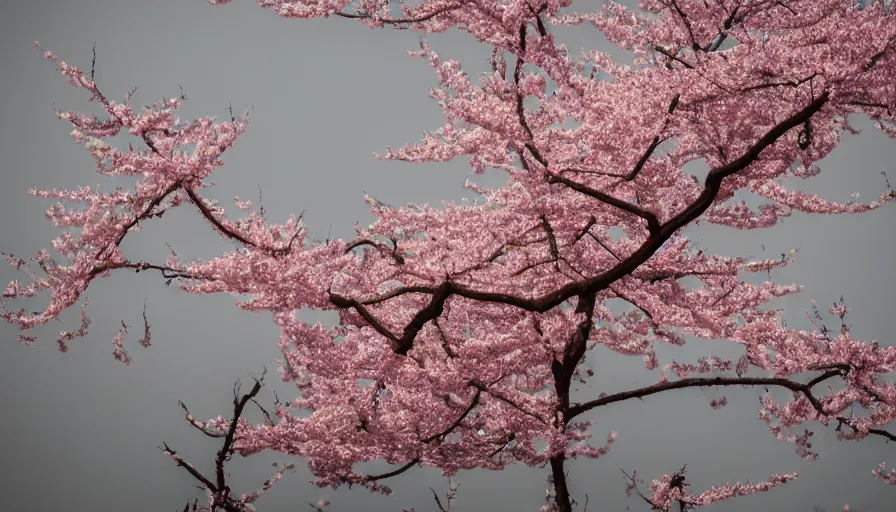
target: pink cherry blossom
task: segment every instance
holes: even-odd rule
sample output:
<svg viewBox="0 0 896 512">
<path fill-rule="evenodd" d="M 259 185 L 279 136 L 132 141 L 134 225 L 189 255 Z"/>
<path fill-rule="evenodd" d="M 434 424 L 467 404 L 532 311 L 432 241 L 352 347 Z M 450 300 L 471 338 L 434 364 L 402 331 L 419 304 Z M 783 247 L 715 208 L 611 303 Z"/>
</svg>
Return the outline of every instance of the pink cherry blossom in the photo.
<svg viewBox="0 0 896 512">
<path fill-rule="evenodd" d="M 568 512 L 573 507 L 563 463 L 571 457 L 603 457 L 618 436 L 603 405 L 689 387 L 745 386 L 789 389 L 793 397 L 782 402 L 763 394 L 758 415 L 777 439 L 794 444 L 797 455 L 814 460 L 809 421 L 835 428 L 843 441 L 896 436 L 885 428 L 896 420 L 896 348 L 851 338 L 843 300 L 829 310 L 842 326 L 829 332 L 817 313 L 813 332 L 787 328 L 769 301 L 802 291 L 800 285 L 771 282 L 771 271 L 795 263 L 795 254 L 755 261 L 699 251 L 680 229 L 700 220 L 742 230 L 768 228 L 794 212 L 859 215 L 896 201 L 896 192 L 888 188 L 872 202 L 830 200 L 792 188 L 795 180 L 816 176 L 819 162 L 838 146 L 852 114 L 867 114 L 890 138 L 896 138 L 896 12 L 892 1 L 812 0 L 770 1 L 643 0 L 636 11 L 612 1 L 596 14 L 570 11 L 571 0 L 424 0 L 394 16 L 386 0 L 363 0 L 355 11 L 348 0 L 258 0 L 258 4 L 285 18 L 339 17 L 428 33 L 458 28 L 491 47 L 492 72 L 472 78 L 457 61 L 440 56 L 425 41 L 408 54 L 432 66 L 439 85 L 431 90 L 447 121 L 415 143 L 378 155 L 378 159 L 433 163 L 467 156 L 476 175 L 491 167 L 506 173 L 509 181 L 496 189 L 467 184 L 483 198 L 470 203 L 393 207 L 367 197 L 377 221 L 349 240 L 310 241 L 300 215 L 273 224 L 248 201 L 234 199 L 243 216 L 235 220 L 200 193 L 247 126 L 248 114 L 221 122 L 211 117 L 185 122 L 176 117 L 183 98 L 163 99 L 141 112 L 108 98 L 81 69 L 44 52 L 66 79 L 101 105 L 105 118 L 57 110 L 103 175 L 136 177 L 134 189 L 32 190 L 33 195 L 58 201 L 46 214 L 58 228 L 80 228 L 78 235 L 64 231 L 51 243 L 65 263 L 42 251 L 30 260 L 6 257 L 27 279 L 10 282 L 3 293 L 2 317 L 25 330 L 49 322 L 82 299 L 92 282 L 120 270 L 159 272 L 186 292 L 247 295 L 241 309 L 268 312 L 280 331 L 281 377 L 297 387 L 297 398 L 276 408 L 278 420 L 256 425 L 234 417 L 233 448 L 246 456 L 268 449 L 306 458 L 319 486 L 361 485 L 389 495 L 383 480 L 418 466 L 438 467 L 447 476 L 472 468 L 501 469 L 512 463 L 551 467 L 550 509 Z M 194 210 L 217 232 L 242 248 L 209 261 L 182 262 L 175 252 L 162 264 L 135 259 L 121 251 L 122 240 L 166 211 L 185 206 Z M 658 375 L 655 384 L 588 400 L 575 394 L 571 381 L 591 375 L 585 361 L 599 357 L 598 346 L 639 358 Z M 660 476 L 641 497 L 663 511 L 676 503 L 687 509 L 771 489 L 797 477 L 795 473 L 771 476 L 768 482 L 726 484 L 694 495 L 681 472 Z M 637 54 L 632 64 L 616 62 L 600 51 L 573 52 L 556 41 L 547 26 L 590 23 L 611 42 Z M 656 345 L 684 345 L 686 335 L 743 345 L 743 355 L 736 362 L 709 355 L 695 362 L 658 362 Z M 296 318 L 300 308 L 337 311 L 341 322 L 332 329 Z M 45 291 L 52 296 L 43 312 L 8 309 L 7 303 Z M 400 468 L 376 476 L 355 471 L 357 463 L 383 459 Z M 113 338 L 113 356 L 128 365 L 125 324 Z M 751 191 L 768 201 L 757 211 L 736 200 L 737 190 Z M 682 171 L 685 164 L 702 159 L 711 169 L 702 181 Z M 207 431 L 225 431 L 230 420 L 197 421 L 188 414 L 187 420 Z M 126 151 L 106 142 L 123 130 L 135 138 Z M 60 334 L 59 347 L 87 332 L 86 312 L 79 330 Z M 893 485 L 896 477 L 883 461 L 872 476 Z M 767 273 L 770 280 L 756 285 L 741 279 L 741 272 Z M 613 299 L 627 302 L 632 310 L 615 314 L 606 304 Z M 209 488 L 211 507 L 223 500 L 218 486 Z M 704 286 L 689 290 L 678 280 L 694 277 Z M 591 445 L 591 435 L 608 436 L 604 446 Z M 716 410 L 729 402 L 723 396 L 710 403 Z"/>
</svg>

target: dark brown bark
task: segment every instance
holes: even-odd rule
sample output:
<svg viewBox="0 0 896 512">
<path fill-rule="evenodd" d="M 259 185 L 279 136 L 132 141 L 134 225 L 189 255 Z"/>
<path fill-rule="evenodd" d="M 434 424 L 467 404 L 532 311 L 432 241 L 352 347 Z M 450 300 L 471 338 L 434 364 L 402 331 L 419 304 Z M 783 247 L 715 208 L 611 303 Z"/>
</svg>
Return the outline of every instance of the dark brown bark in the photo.
<svg viewBox="0 0 896 512">
<path fill-rule="evenodd" d="M 550 463 L 555 491 L 555 502 L 559 508 L 559 512 L 572 512 L 571 500 L 564 471 L 565 456 L 561 454 L 550 459 Z"/>
</svg>

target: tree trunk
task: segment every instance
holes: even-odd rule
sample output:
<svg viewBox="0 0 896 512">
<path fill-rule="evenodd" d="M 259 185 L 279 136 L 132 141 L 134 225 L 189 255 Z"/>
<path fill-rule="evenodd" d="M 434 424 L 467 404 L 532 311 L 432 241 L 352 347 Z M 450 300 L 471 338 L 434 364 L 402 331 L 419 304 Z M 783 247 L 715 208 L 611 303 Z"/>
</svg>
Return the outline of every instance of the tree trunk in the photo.
<svg viewBox="0 0 896 512">
<path fill-rule="evenodd" d="M 561 454 L 550 459 L 550 464 L 553 478 L 555 494 L 555 501 L 558 507 L 559 512 L 572 512 L 571 500 L 564 471 L 564 467 L 565 455 Z"/>
</svg>

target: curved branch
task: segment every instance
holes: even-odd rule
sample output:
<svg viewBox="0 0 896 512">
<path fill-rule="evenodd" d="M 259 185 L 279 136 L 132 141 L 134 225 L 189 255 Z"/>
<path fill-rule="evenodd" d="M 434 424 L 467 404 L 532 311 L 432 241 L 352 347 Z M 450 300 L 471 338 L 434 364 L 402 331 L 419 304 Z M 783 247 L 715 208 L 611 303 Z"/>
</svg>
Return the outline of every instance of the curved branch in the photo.
<svg viewBox="0 0 896 512">
<path fill-rule="evenodd" d="M 329 292 L 329 299 L 331 303 L 338 307 L 345 308 L 352 308 L 372 327 L 379 333 L 390 340 L 393 344 L 393 348 L 397 348 L 400 343 L 399 338 L 377 320 L 363 304 L 354 299 Z"/>
<path fill-rule="evenodd" d="M 441 440 L 455 429 L 478 404 L 480 399 L 482 390 L 478 388 L 471 402 L 471 403 L 457 419 L 451 425 L 441 432 L 420 440 L 424 443 L 429 443 L 436 440 Z M 364 477 L 364 481 L 376 481 L 396 476 L 405 472 L 421 461 L 416 457 L 403 466 L 395 470 L 377 475 L 368 475 Z M 343 478 L 344 481 L 348 479 Z"/>
<path fill-rule="evenodd" d="M 168 187 L 164 192 L 153 199 L 144 211 L 122 226 L 121 233 L 112 245 L 119 246 L 123 241 L 130 229 L 139 223 L 139 221 L 153 216 L 152 212 L 165 198 L 176 190 L 181 186 L 180 182 L 175 182 Z M 107 245 L 96 254 L 98 259 L 111 245 Z"/>
<path fill-rule="evenodd" d="M 211 210 L 206 206 L 201 198 L 190 188 L 184 187 L 185 191 L 191 200 L 199 209 L 202 215 L 223 235 L 239 242 L 247 246 L 269 253 L 274 256 L 288 254 L 292 249 L 293 244 L 298 237 L 299 231 L 293 236 L 285 247 L 264 247 L 254 243 L 235 231 L 228 228 L 219 220 L 215 217 Z M 299 219 L 302 219 L 300 214 Z"/>
<path fill-rule="evenodd" d="M 198 207 L 202 215 L 216 228 L 224 235 L 228 237 L 236 240 L 250 247 L 254 247 L 256 245 L 238 233 L 230 230 L 225 226 L 216 218 L 208 207 L 204 203 L 200 197 L 192 190 L 188 188 L 184 188 L 185 191 L 194 204 Z"/>
<path fill-rule="evenodd" d="M 618 393 L 587 402 L 571 406 L 568 413 L 571 418 L 595 408 L 617 402 L 647 396 L 665 391 L 692 387 L 725 386 L 741 385 L 750 386 L 780 386 L 804 394 L 821 414 L 827 414 L 820 403 L 811 393 L 811 386 L 782 378 L 742 377 L 703 377 L 699 378 L 691 378 L 659 383 L 642 388 Z M 842 375 L 842 370 L 830 370 L 813 380 L 813 385 L 832 377 Z"/>
<path fill-rule="evenodd" d="M 405 262 L 404 258 L 397 253 L 397 245 L 392 249 L 390 249 L 383 244 L 374 240 L 364 239 L 360 239 L 348 244 L 344 253 L 348 253 L 355 248 L 364 245 L 369 245 L 381 251 L 389 253 L 395 260 L 399 264 L 404 264 Z"/>
<path fill-rule="evenodd" d="M 818 413 L 824 416 L 830 416 L 838 421 L 841 426 L 845 424 L 855 432 L 859 430 L 848 419 L 838 416 L 832 416 L 812 393 L 812 387 L 819 383 L 836 376 L 843 376 L 850 367 L 846 364 L 835 364 L 824 368 L 832 368 L 810 380 L 806 385 L 784 378 L 724 377 L 691 378 L 670 382 L 663 382 L 641 388 L 613 394 L 590 401 L 570 406 L 567 415 L 570 419 L 592 409 L 613 403 L 651 395 L 674 389 L 680 389 L 694 387 L 721 386 L 774 386 L 783 387 L 797 393 L 801 393 Z M 896 441 L 896 435 L 885 430 L 876 428 L 869 428 L 868 433 L 884 437 L 889 440 Z M 841 430 L 839 425 L 836 430 Z"/>
<path fill-rule="evenodd" d="M 420 440 L 424 443 L 429 443 L 435 440 L 441 440 L 455 429 L 478 404 L 483 390 L 478 388 L 470 404 L 456 420 L 451 425 L 441 432 Z"/>
<path fill-rule="evenodd" d="M 370 19 L 387 24 L 406 24 L 417 23 L 429 20 L 438 15 L 447 12 L 459 9 L 462 5 L 456 5 L 454 6 L 446 6 L 436 10 L 432 13 L 415 18 L 383 18 L 367 14 L 350 13 L 338 12 L 333 14 L 338 16 L 350 19 Z"/>
<path fill-rule="evenodd" d="M 208 437 L 219 438 L 225 437 L 225 434 L 209 429 L 196 420 L 194 416 L 193 417 L 186 406 L 182 401 L 178 401 L 178 403 L 185 412 L 185 420 L 198 430 Z"/>
<path fill-rule="evenodd" d="M 405 287 L 401 287 L 369 300 L 361 301 L 360 304 L 365 305 L 371 305 L 380 303 L 395 297 L 409 293 L 418 293 L 435 294 L 438 289 L 437 287 L 425 286 L 407 286 Z"/>
<path fill-rule="evenodd" d="M 365 481 L 375 481 L 389 478 L 403 473 L 415 465 L 419 463 L 419 458 L 414 458 L 402 467 L 392 471 L 385 473 L 377 475 L 369 475 L 365 477 Z"/>
</svg>

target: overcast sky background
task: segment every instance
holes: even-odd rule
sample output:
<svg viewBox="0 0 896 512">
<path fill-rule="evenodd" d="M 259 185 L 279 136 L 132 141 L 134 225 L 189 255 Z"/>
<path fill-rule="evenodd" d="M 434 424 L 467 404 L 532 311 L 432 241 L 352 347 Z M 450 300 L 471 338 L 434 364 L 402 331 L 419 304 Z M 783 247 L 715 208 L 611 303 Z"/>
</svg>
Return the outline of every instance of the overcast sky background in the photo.
<svg viewBox="0 0 896 512">
<path fill-rule="evenodd" d="M 303 21 L 282 19 L 246 0 L 215 9 L 203 0 L 33 0 L 0 3 L 2 137 L 0 141 L 0 250 L 29 258 L 59 233 L 43 215 L 52 202 L 27 196 L 26 189 L 101 184 L 106 190 L 120 184 L 95 174 L 93 158 L 70 138 L 71 124 L 56 119 L 51 106 L 93 113 L 86 91 L 71 87 L 32 46 L 35 39 L 67 61 L 89 70 L 92 46 L 96 41 L 98 84 L 106 96 L 121 101 L 126 90 L 139 85 L 133 104 L 139 106 L 186 91 L 182 120 L 207 115 L 226 116 L 229 102 L 237 113 L 254 106 L 249 130 L 226 155 L 209 194 L 233 212 L 232 197 L 257 198 L 259 185 L 270 218 L 279 222 L 302 210 L 312 238 L 352 237 L 352 223 L 372 221 L 362 189 L 392 205 L 458 200 L 474 193 L 461 187 L 470 170 L 463 159 L 445 164 L 412 165 L 374 160 L 372 153 L 411 142 L 442 124 L 442 112 L 426 91 L 437 82 L 425 60 L 404 54 L 418 46 L 416 32 L 372 29 L 344 19 Z M 280 382 L 275 370 L 277 330 L 269 316 L 238 311 L 231 296 L 191 296 L 166 285 L 157 273 L 116 274 L 90 287 L 88 312 L 93 320 L 88 337 L 73 341 L 69 354 L 59 354 L 54 341 L 60 330 L 78 326 L 77 307 L 51 326 L 37 329 L 38 341 L 29 349 L 16 343 L 17 329 L 0 325 L 0 435 L 5 442 L 0 487 L 4 510 L 173 511 L 195 495 L 192 478 L 155 447 L 165 442 L 210 475 L 217 444 L 188 426 L 176 401 L 183 400 L 198 419 L 230 415 L 233 382 L 270 369 L 268 383 L 259 398 L 270 405 L 274 389 L 284 398 L 295 392 Z M 817 464 L 800 460 L 790 445 L 775 440 L 757 416 L 759 390 L 728 391 L 729 405 L 718 412 L 708 406 L 715 391 L 683 390 L 607 407 L 593 431 L 598 442 L 614 429 L 621 434 L 610 453 L 600 460 L 569 463 L 571 491 L 580 502 L 589 494 L 592 510 L 645 510 L 643 501 L 625 496 L 621 469 L 636 470 L 647 482 L 688 463 L 688 480 L 696 492 L 733 480 L 765 480 L 770 473 L 800 472 L 799 480 L 771 492 L 715 505 L 717 511 L 841 509 L 844 502 L 861 512 L 893 510 L 896 488 L 875 480 L 870 472 L 883 459 L 896 466 L 896 446 L 875 438 L 859 443 L 838 443 L 832 430 L 819 427 L 813 443 L 822 456 Z M 804 314 L 811 298 L 828 305 L 843 294 L 854 311 L 848 317 L 854 337 L 893 344 L 896 295 L 894 207 L 856 217 L 793 216 L 774 229 L 746 232 L 708 226 L 688 230 L 705 248 L 722 253 L 772 257 L 798 246 L 797 263 L 772 275 L 776 281 L 804 283 L 806 292 L 775 303 L 786 310 L 787 325 L 809 327 Z M 258 505 L 264 511 L 307 511 L 307 501 L 332 500 L 332 511 L 436 511 L 429 486 L 443 494 L 448 484 L 438 470 L 417 468 L 387 482 L 397 493 L 388 498 L 357 489 L 315 489 L 302 460 Z M 850 137 L 824 163 L 822 176 L 795 185 L 843 201 L 854 191 L 871 201 L 886 189 L 881 172 L 896 163 L 896 146 L 863 119 L 854 120 L 864 134 Z M 471 471 L 458 474 L 461 486 L 455 510 L 537 510 L 543 500 L 547 470 L 517 466 L 502 472 Z M 233 249 L 186 205 L 125 240 L 124 254 L 152 261 L 164 260 L 167 242 L 185 258 L 212 257 Z M 656 382 L 638 359 L 603 354 L 593 363 L 596 371 L 588 396 Z M 430 36 L 431 47 L 444 58 L 458 58 L 472 76 L 486 70 L 489 50 L 465 33 Z M 229 463 L 236 492 L 254 491 L 287 457 L 267 453 Z M 591 27 L 550 28 L 576 54 L 579 47 L 610 49 Z M 131 327 L 125 345 L 135 362 L 130 368 L 113 361 L 111 340 L 123 320 Z M 707 354 L 740 356 L 722 343 L 698 342 L 675 354 L 680 361 Z M 152 326 L 153 347 L 140 348 L 143 300 Z M 488 186 L 502 183 L 501 175 L 489 174 L 475 181 Z M 305 319 L 332 324 L 335 315 L 306 314 Z M 0 270 L 3 284 L 19 276 L 5 264 Z M 597 9 L 597 1 L 579 6 L 582 11 Z"/>
</svg>

